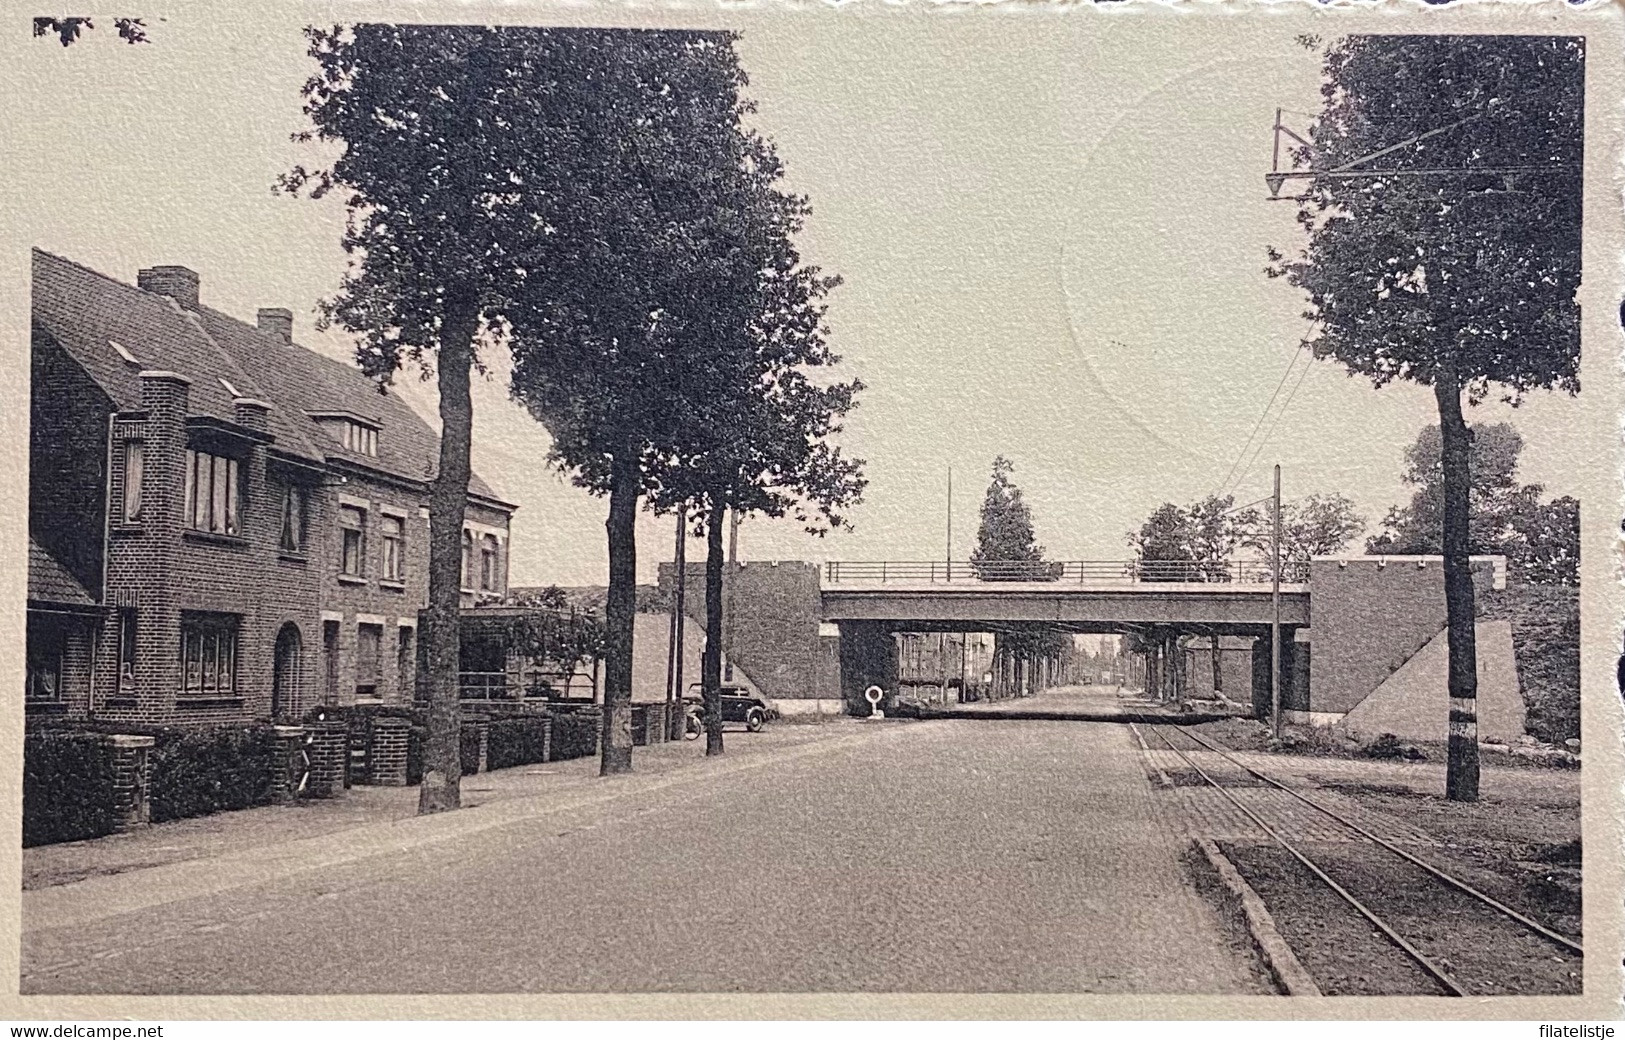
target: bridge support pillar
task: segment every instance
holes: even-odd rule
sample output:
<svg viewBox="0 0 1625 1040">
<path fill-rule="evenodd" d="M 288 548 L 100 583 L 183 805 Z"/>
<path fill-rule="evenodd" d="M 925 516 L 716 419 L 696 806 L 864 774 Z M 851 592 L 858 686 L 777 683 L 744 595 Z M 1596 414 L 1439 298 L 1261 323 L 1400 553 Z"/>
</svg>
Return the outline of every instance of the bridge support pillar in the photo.
<svg viewBox="0 0 1625 1040">
<path fill-rule="evenodd" d="M 898 679 L 898 665 L 895 641 L 888 627 L 880 622 L 839 622 L 839 662 L 841 695 L 848 714 L 867 715 L 870 709 L 863 692 L 871 685 L 879 686 L 885 693 L 880 708 L 889 715 L 895 708 Z"/>
<path fill-rule="evenodd" d="M 1296 626 L 1282 628 L 1282 644 L 1280 660 L 1280 676 L 1281 706 L 1283 711 L 1306 711 L 1308 707 L 1307 661 L 1298 661 L 1299 653 L 1306 654 L 1307 648 L 1295 641 Z M 1261 721 L 1270 721 L 1272 702 L 1270 675 L 1271 641 L 1267 634 L 1254 639 L 1252 654 L 1252 700 L 1255 718 Z"/>
</svg>

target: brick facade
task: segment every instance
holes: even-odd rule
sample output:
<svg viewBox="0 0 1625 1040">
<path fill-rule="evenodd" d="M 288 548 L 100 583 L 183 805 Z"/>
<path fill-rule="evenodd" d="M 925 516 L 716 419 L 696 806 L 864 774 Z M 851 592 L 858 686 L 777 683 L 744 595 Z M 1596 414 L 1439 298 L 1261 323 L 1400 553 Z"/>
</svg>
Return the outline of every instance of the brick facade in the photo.
<svg viewBox="0 0 1625 1040">
<path fill-rule="evenodd" d="M 207 309 L 199 300 L 197 275 L 180 267 L 147 268 L 138 289 L 36 250 L 32 385 L 29 623 L 31 658 L 49 659 L 61 678 L 53 704 L 30 694 L 29 708 L 135 723 L 200 724 L 298 716 L 318 703 L 410 702 L 416 673 L 418 614 L 427 602 L 427 504 L 437 442 L 426 422 L 351 366 L 320 357 L 291 341 L 291 315 L 269 308 L 255 327 Z M 466 521 L 477 546 L 489 534 L 497 546 L 496 588 L 466 593 L 465 602 L 501 598 L 506 584 L 509 518 L 513 510 L 475 477 Z M 364 516 L 357 575 L 345 574 L 340 511 L 349 504 Z M 398 579 L 384 573 L 386 517 L 399 522 Z M 209 475 L 189 479 L 189 460 L 200 455 Z M 125 485 L 139 465 L 139 509 Z M 285 522 L 291 493 L 298 522 Z M 370 439 L 344 439 L 362 428 Z"/>
</svg>

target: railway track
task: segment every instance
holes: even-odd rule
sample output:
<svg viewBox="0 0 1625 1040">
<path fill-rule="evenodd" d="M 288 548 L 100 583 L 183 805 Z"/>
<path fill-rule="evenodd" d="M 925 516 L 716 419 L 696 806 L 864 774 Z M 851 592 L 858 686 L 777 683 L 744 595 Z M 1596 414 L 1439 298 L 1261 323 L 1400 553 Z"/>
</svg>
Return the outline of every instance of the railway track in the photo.
<svg viewBox="0 0 1625 1040">
<path fill-rule="evenodd" d="M 1508 906 L 1460 878 L 1425 861 L 1357 821 L 1247 765 L 1217 743 L 1181 728 L 1154 725 L 1146 727 L 1208 787 L 1215 789 L 1351 913 L 1355 913 L 1437 991 L 1450 997 L 1530 991 L 1524 987 L 1537 978 L 1555 979 L 1555 972 L 1576 978 L 1583 955 L 1581 943 Z M 1361 850 L 1377 850 L 1400 873 L 1392 885 L 1374 884 L 1365 867 L 1329 849 L 1326 842 L 1289 837 L 1279 818 L 1272 824 L 1269 811 L 1257 798 L 1238 796 L 1238 792 L 1263 787 L 1279 791 L 1325 815 L 1348 832 Z M 1525 982 L 1523 975 L 1493 966 L 1509 959 L 1535 967 Z M 1427 913 L 1417 913 L 1418 892 L 1423 895 Z"/>
</svg>

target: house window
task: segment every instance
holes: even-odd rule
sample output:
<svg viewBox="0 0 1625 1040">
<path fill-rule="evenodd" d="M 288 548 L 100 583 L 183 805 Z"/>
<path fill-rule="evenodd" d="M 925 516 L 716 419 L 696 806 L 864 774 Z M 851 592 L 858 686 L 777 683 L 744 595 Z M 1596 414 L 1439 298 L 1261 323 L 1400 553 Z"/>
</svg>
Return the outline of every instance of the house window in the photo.
<svg viewBox="0 0 1625 1040">
<path fill-rule="evenodd" d="M 340 511 L 341 539 L 341 574 L 359 577 L 364 574 L 364 536 L 366 515 L 364 510 L 351 506 L 341 506 Z"/>
<path fill-rule="evenodd" d="M 364 623 L 357 626 L 356 679 L 355 694 L 357 698 L 373 698 L 378 696 L 379 678 L 381 670 L 381 655 L 382 629 L 381 625 Z"/>
<path fill-rule="evenodd" d="M 339 667 L 339 621 L 323 621 L 322 663 L 323 671 L 323 702 L 327 704 L 336 704 L 338 699 Z"/>
<path fill-rule="evenodd" d="M 480 587 L 482 591 L 495 592 L 500 590 L 500 548 L 498 540 L 494 535 L 488 534 L 481 539 L 481 560 Z"/>
<path fill-rule="evenodd" d="M 225 615 L 182 615 L 182 695 L 192 697 L 228 696 L 235 693 L 238 633 L 239 621 L 235 616 Z"/>
<path fill-rule="evenodd" d="M 137 617 L 134 609 L 124 609 L 119 612 L 119 651 L 117 679 L 119 690 L 123 692 L 131 690 L 135 682 L 135 670 L 137 654 Z"/>
<path fill-rule="evenodd" d="M 131 440 L 123 442 L 123 457 L 122 520 L 127 523 L 139 522 L 141 515 L 141 505 L 144 462 L 144 442 L 139 440 Z"/>
<path fill-rule="evenodd" d="M 463 533 L 461 572 L 460 588 L 471 589 L 474 569 L 474 539 L 472 533 L 465 529 Z"/>
<path fill-rule="evenodd" d="M 407 693 L 413 689 L 415 666 L 414 629 L 408 627 L 400 627 L 398 631 L 397 644 L 397 663 L 396 682 L 400 699 L 407 700 Z"/>
<path fill-rule="evenodd" d="M 380 522 L 382 538 L 383 558 L 382 579 L 389 581 L 399 582 L 403 580 L 404 568 L 404 542 L 403 521 L 399 516 L 383 515 Z"/>
<path fill-rule="evenodd" d="M 341 423 L 342 428 L 340 436 L 342 444 L 347 450 L 373 457 L 377 456 L 377 430 L 357 422 L 346 420 Z"/>
<path fill-rule="evenodd" d="M 31 616 L 26 649 L 26 676 L 25 701 L 35 703 L 59 702 L 62 698 L 62 679 L 65 638 L 60 625 L 47 621 L 37 625 Z"/>
<path fill-rule="evenodd" d="M 192 450 L 187 451 L 185 511 L 187 525 L 195 530 L 220 534 L 235 535 L 239 533 L 239 462 L 235 459 Z"/>
<path fill-rule="evenodd" d="M 284 552 L 297 553 L 304 551 L 306 530 L 307 510 L 306 492 L 304 488 L 293 484 L 283 485 L 282 494 L 280 547 Z"/>
</svg>

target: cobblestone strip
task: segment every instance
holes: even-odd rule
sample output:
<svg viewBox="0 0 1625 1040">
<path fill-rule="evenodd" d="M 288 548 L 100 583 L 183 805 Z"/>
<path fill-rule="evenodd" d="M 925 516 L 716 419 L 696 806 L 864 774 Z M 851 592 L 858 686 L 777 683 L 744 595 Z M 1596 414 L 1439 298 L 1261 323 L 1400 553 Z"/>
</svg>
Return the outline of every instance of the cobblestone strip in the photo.
<svg viewBox="0 0 1625 1040">
<path fill-rule="evenodd" d="M 1193 761 L 1289 841 L 1349 842 L 1366 840 L 1330 816 L 1280 790 L 1266 786 L 1249 775 L 1247 781 L 1258 786 L 1229 787 L 1227 781 L 1246 775 L 1214 752 L 1188 753 Z M 1175 801 L 1191 838 L 1257 842 L 1270 840 L 1267 834 L 1217 790 L 1204 783 L 1175 786 L 1161 797 Z M 1402 845 L 1437 846 L 1438 840 L 1425 831 L 1385 813 L 1364 806 L 1350 796 L 1318 789 L 1303 790 L 1302 794 L 1386 840 Z M 1191 774 L 1190 766 L 1170 749 L 1154 749 L 1144 752 L 1149 773 Z"/>
</svg>

